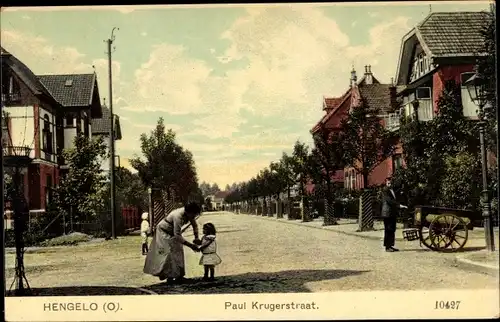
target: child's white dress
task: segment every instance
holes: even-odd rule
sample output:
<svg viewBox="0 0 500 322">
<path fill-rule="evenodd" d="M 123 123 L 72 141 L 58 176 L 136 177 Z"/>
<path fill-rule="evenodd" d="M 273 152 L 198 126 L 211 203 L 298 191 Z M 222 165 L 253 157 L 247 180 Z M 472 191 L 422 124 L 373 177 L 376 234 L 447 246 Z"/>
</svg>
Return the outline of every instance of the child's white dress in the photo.
<svg viewBox="0 0 500 322">
<path fill-rule="evenodd" d="M 148 236 L 147 234 L 149 230 L 150 226 L 149 227 L 149 223 L 147 220 L 143 220 L 141 224 L 141 235 L 142 243 L 146 243 L 147 245 L 148 240 Z"/>
<path fill-rule="evenodd" d="M 199 264 L 202 265 L 209 265 L 213 266 L 218 265 L 222 262 L 221 258 L 218 256 L 217 251 L 216 236 L 214 235 L 207 235 L 202 237 L 202 244 L 206 242 L 207 241 L 211 241 L 209 245 L 200 252 L 202 252 L 202 256 L 200 259 Z"/>
</svg>

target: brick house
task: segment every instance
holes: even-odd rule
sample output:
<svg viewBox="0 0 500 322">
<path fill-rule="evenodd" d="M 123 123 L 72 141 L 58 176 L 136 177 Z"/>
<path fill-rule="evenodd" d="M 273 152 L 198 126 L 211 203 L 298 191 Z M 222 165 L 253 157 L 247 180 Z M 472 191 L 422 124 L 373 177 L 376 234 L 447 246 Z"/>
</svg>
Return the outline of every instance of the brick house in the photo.
<svg viewBox="0 0 500 322">
<path fill-rule="evenodd" d="M 30 157 L 34 160 L 27 168 L 22 170 L 23 190 L 31 211 L 43 211 L 51 197 L 51 187 L 57 185 L 60 177 L 67 168 L 61 155 L 63 149 L 70 147 L 76 134 L 82 132 L 90 136 L 92 119 L 102 117 L 101 107 L 96 74 L 62 75 L 47 75 L 37 76 L 24 64 L 2 47 L 1 52 L 2 73 L 1 77 L 2 89 L 2 112 L 5 119 L 2 138 L 3 151 L 5 155 L 13 154 L 16 147 L 26 147 L 31 148 Z"/>
<path fill-rule="evenodd" d="M 398 99 L 402 102 L 401 111 L 406 116 L 413 117 L 415 113 L 413 103 L 418 100 L 418 116 L 420 121 L 427 121 L 435 117 L 438 111 L 437 103 L 447 80 L 454 80 L 461 88 L 461 97 L 464 116 L 472 120 L 477 120 L 477 107 L 472 101 L 464 84 L 474 73 L 477 56 L 482 55 L 484 41 L 481 33 L 482 29 L 490 21 L 491 17 L 487 12 L 436 12 L 430 14 L 419 24 L 403 37 L 396 76 L 397 92 Z M 494 163 L 496 158 L 493 153 L 488 153 L 488 162 Z"/>
<path fill-rule="evenodd" d="M 481 54 L 483 39 L 481 32 L 482 27 L 486 24 L 491 17 L 485 12 L 436 12 L 430 14 L 420 23 L 406 34 L 402 40 L 395 81 L 400 89 L 397 94 L 402 102 L 402 111 L 407 117 L 414 114 L 412 103 L 417 99 L 419 103 L 418 114 L 420 120 L 424 121 L 432 119 L 438 110 L 437 103 L 446 82 L 452 80 L 461 85 L 473 75 L 477 55 Z M 470 98 L 466 88 L 462 86 L 462 101 L 464 115 L 473 119 L 477 118 L 476 112 L 477 108 Z"/>
<path fill-rule="evenodd" d="M 350 110 L 359 105 L 363 98 L 370 107 L 378 109 L 382 120 L 387 127 L 392 130 L 396 130 L 399 124 L 399 114 L 397 110 L 396 93 L 396 87 L 391 84 L 381 84 L 373 74 L 370 66 L 365 66 L 365 72 L 362 78 L 358 82 L 356 72 L 353 68 L 351 72 L 350 85 L 348 90 L 340 97 L 325 98 L 323 106 L 325 114 L 321 120 L 315 125 L 311 131 L 312 136 L 319 134 L 322 131 L 332 132 L 333 131 L 340 131 L 341 122 L 347 117 Z M 400 155 L 400 147 L 398 146 L 396 153 L 393 157 L 389 158 L 376 167 L 370 175 L 368 179 L 370 185 L 375 185 L 382 184 L 388 173 L 401 164 Z M 347 190 L 360 189 L 364 187 L 362 175 L 357 173 L 353 168 L 348 167 L 344 169 L 339 169 L 335 174 L 333 178 L 333 182 L 342 183 Z"/>
</svg>

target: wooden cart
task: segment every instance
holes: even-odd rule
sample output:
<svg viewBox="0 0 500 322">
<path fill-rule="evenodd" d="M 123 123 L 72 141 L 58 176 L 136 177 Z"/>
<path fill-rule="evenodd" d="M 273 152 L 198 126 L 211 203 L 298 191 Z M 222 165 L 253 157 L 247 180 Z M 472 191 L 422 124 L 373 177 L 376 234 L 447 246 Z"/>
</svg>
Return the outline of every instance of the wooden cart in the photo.
<svg viewBox="0 0 500 322">
<path fill-rule="evenodd" d="M 415 209 L 413 227 L 408 229 L 403 229 L 403 238 L 410 241 L 415 240 L 420 240 L 420 244 L 434 251 L 442 251 L 446 249 L 453 251 L 461 250 L 467 242 L 468 238 L 468 231 L 473 229 L 476 223 L 481 221 L 481 214 L 471 211 L 447 208 L 424 206 L 417 206 Z"/>
</svg>

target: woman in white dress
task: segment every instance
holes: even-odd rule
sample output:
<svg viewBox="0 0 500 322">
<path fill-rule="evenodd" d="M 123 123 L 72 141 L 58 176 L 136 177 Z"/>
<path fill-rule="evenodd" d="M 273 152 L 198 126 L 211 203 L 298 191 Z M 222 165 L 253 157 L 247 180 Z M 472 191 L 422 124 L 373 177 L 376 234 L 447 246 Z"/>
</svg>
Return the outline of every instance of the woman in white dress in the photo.
<svg viewBox="0 0 500 322">
<path fill-rule="evenodd" d="M 190 248 L 194 251 L 199 251 L 196 243 L 202 243 L 199 239 L 198 225 L 195 219 L 197 215 L 201 212 L 200 206 L 195 203 L 190 203 L 184 207 L 176 209 L 169 213 L 156 227 L 155 234 L 145 261 L 143 272 L 157 277 L 161 280 L 167 279 L 167 283 L 181 283 L 184 279 L 185 274 L 184 251 L 183 247 L 184 245 Z M 193 244 L 182 238 L 182 226 L 188 222 L 191 223 L 195 239 Z"/>
</svg>

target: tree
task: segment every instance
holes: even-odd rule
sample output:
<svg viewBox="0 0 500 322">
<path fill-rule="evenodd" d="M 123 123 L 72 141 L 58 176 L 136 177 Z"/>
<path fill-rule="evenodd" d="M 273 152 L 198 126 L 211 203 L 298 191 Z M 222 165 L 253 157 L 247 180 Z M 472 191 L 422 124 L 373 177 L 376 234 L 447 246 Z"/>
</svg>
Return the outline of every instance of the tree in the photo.
<svg viewBox="0 0 500 322">
<path fill-rule="evenodd" d="M 101 160 L 107 156 L 106 146 L 102 137 L 90 139 L 81 133 L 74 138 L 73 148 L 65 149 L 62 154 L 68 166 L 68 170 L 67 174 L 62 176 L 58 186 L 54 190 L 54 197 L 53 201 L 60 212 L 64 215 L 70 214 L 73 220 L 77 222 L 81 220 L 90 219 L 95 219 L 96 211 L 98 208 L 103 206 L 103 199 L 106 177 L 101 169 Z"/>
<path fill-rule="evenodd" d="M 368 177 L 377 166 L 393 154 L 396 142 L 395 136 L 389 131 L 385 127 L 380 117 L 378 117 L 379 111 L 374 108 L 369 106 L 363 97 L 359 106 L 353 108 L 350 114 L 341 123 L 341 132 L 340 142 L 342 142 L 342 148 L 344 152 L 344 158 L 346 165 L 354 168 L 356 172 L 362 175 L 365 189 L 369 187 Z"/>
<path fill-rule="evenodd" d="M 189 151 L 183 149 L 176 141 L 176 136 L 172 129 L 166 130 L 163 118 L 160 118 L 155 129 L 151 131 L 150 135 L 142 134 L 140 138 L 142 154 L 145 160 L 137 157 L 130 160 L 131 165 L 136 169 L 144 184 L 149 187 L 164 190 L 170 198 L 171 191 L 174 190 L 177 196 L 183 201 L 187 199 L 191 193 L 196 193 L 198 187 L 195 167 L 192 155 Z"/>
<path fill-rule="evenodd" d="M 407 198 L 410 207 L 420 204 L 463 208 L 468 207 L 476 207 L 476 196 L 480 191 L 477 175 L 480 171 L 479 162 L 479 144 L 474 123 L 469 121 L 463 116 L 460 89 L 454 81 L 450 80 L 446 84 L 437 102 L 438 112 L 435 118 L 427 122 L 422 122 L 414 120 L 403 120 L 400 128 L 400 132 L 405 162 L 405 168 L 398 170 L 395 175 L 395 185 L 400 186 Z"/>
<path fill-rule="evenodd" d="M 117 198 L 116 204 L 120 207 L 132 206 L 138 208 L 139 211 L 147 211 L 149 207 L 149 204 L 147 188 L 142 182 L 138 174 L 136 173 L 132 173 L 130 170 L 123 167 L 119 167 L 115 170 L 116 200 Z"/>
<path fill-rule="evenodd" d="M 290 205 L 291 193 L 291 188 L 295 185 L 296 181 L 296 177 L 293 170 L 293 157 L 288 155 L 287 153 L 283 153 L 281 158 L 279 162 L 281 170 L 281 173 L 283 177 L 283 181 L 286 187 L 288 205 Z"/>
<path fill-rule="evenodd" d="M 309 149 L 307 145 L 299 141 L 296 141 L 293 149 L 292 158 L 289 162 L 291 163 L 291 168 L 298 184 L 299 186 L 299 191 L 301 196 L 305 196 L 306 194 L 305 190 L 308 178 L 309 170 Z"/>
<path fill-rule="evenodd" d="M 201 191 L 203 196 L 205 197 L 209 195 L 210 195 L 210 188 L 211 190 L 210 184 L 203 181 L 199 186 L 199 187 Z"/>
<path fill-rule="evenodd" d="M 315 183 L 325 187 L 324 192 L 327 207 L 332 207 L 334 200 L 334 186 L 332 182 L 332 179 L 337 171 L 344 168 L 344 153 L 342 149 L 342 144 L 339 137 L 336 133 L 327 131 L 326 129 L 322 129 L 322 131 L 314 136 L 314 147 L 311 153 L 310 164 L 311 168 L 310 175 Z M 336 224 L 335 218 L 331 217 L 332 211 L 327 210 L 324 217 L 324 224 L 329 225 Z"/>
</svg>

